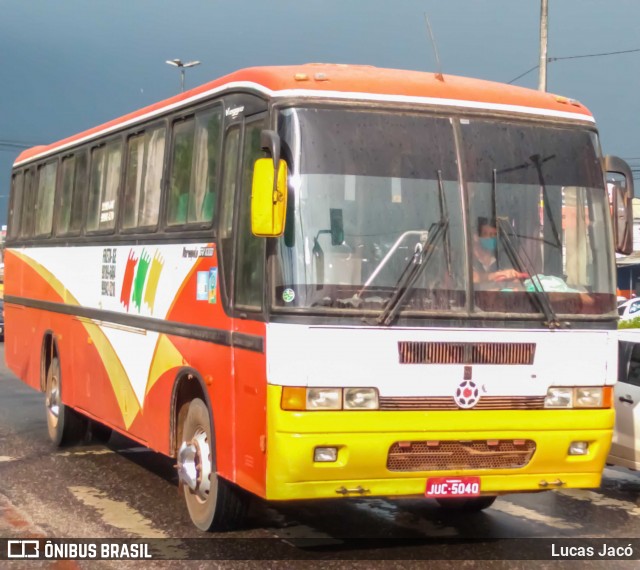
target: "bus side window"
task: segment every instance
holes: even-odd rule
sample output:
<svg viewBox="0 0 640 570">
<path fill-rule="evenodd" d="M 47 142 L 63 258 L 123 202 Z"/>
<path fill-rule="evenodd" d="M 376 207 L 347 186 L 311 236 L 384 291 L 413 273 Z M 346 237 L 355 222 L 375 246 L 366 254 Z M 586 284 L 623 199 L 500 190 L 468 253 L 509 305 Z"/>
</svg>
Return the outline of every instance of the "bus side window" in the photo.
<svg viewBox="0 0 640 570">
<path fill-rule="evenodd" d="M 33 214 L 35 205 L 34 202 L 34 185 L 32 182 L 32 170 L 26 170 L 24 179 L 23 196 L 20 223 L 20 237 L 31 237 L 33 230 Z"/>
<path fill-rule="evenodd" d="M 141 227 L 149 227 L 157 225 L 160 202 L 166 128 L 159 127 L 142 134 L 132 136 L 128 142 L 127 165 L 124 200 L 124 217 L 122 227 L 126 229 Z"/>
<path fill-rule="evenodd" d="M 218 168 L 221 140 L 221 130 L 222 116 L 221 108 L 196 114 L 195 151 L 191 197 L 189 201 L 188 222 L 211 222 L 213 219 L 215 203 L 217 198 Z"/>
<path fill-rule="evenodd" d="M 219 250 L 221 254 L 223 282 L 225 292 L 229 301 L 231 300 L 231 280 L 233 253 L 233 238 L 234 200 L 236 194 L 237 172 L 239 160 L 239 152 L 240 130 L 239 126 L 233 126 L 227 132 L 225 139 L 223 162 L 222 196 L 221 200 L 218 233 Z"/>
<path fill-rule="evenodd" d="M 187 215 L 193 158 L 195 119 L 191 118 L 174 124 L 173 137 L 172 159 L 169 190 L 169 196 L 167 216 L 167 224 L 172 225 L 179 225 L 187 223 Z"/>
<path fill-rule="evenodd" d="M 19 234 L 21 213 L 21 208 L 24 195 L 24 172 L 19 172 L 13 176 L 11 194 L 11 202 L 9 216 L 9 237 L 13 238 Z"/>
<path fill-rule="evenodd" d="M 51 234 L 53 218 L 53 209 L 55 194 L 57 167 L 57 161 L 46 164 L 38 169 L 38 176 L 37 193 L 35 213 L 36 217 L 35 222 L 35 236 L 46 236 Z"/>
<path fill-rule="evenodd" d="M 209 223 L 213 220 L 215 203 L 217 198 L 218 166 L 220 147 L 222 114 L 221 107 L 197 113 L 194 117 L 175 123 L 174 130 L 167 221 L 168 225 L 179 225 L 189 223 Z"/>
<path fill-rule="evenodd" d="M 82 211 L 84 191 L 86 183 L 87 166 L 86 153 L 82 151 L 76 155 L 66 157 L 61 161 L 60 198 L 57 214 L 56 229 L 56 235 L 78 234 L 81 228 L 83 211 Z"/>
<path fill-rule="evenodd" d="M 75 175 L 76 157 L 72 155 L 62 159 L 61 166 L 61 171 L 60 194 L 59 205 L 57 213 L 56 232 L 59 235 L 63 235 L 69 232 L 71 213 L 71 208 Z"/>
<path fill-rule="evenodd" d="M 97 147 L 92 150 L 91 157 L 91 168 L 89 190 L 89 201 L 87 221 L 87 231 L 114 229 L 115 225 L 115 214 L 117 210 L 117 204 L 122 158 L 122 142 L 118 140 L 109 143 L 105 146 Z"/>
<path fill-rule="evenodd" d="M 264 156 L 261 149 L 260 138 L 261 132 L 264 127 L 264 122 L 260 121 L 246 125 L 243 148 L 243 157 L 241 179 L 241 188 L 237 238 L 236 274 L 235 279 L 235 305 L 252 309 L 260 309 L 262 304 L 264 285 L 264 263 L 265 239 L 254 236 L 251 229 L 251 191 L 253 172 L 255 161 Z"/>
</svg>

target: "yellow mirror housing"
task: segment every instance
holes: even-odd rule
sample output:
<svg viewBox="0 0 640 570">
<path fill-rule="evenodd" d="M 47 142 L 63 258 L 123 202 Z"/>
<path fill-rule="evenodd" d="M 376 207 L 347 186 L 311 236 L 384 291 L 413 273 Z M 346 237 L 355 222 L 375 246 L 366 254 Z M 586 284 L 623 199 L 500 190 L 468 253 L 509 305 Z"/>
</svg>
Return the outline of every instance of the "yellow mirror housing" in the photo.
<svg viewBox="0 0 640 570">
<path fill-rule="evenodd" d="M 277 183 L 274 184 L 275 169 L 273 160 L 269 158 L 261 158 L 255 162 L 253 175 L 251 201 L 251 221 L 252 233 L 259 237 L 280 237 L 284 232 L 287 201 L 287 165 L 285 160 L 279 160 L 277 175 Z"/>
</svg>

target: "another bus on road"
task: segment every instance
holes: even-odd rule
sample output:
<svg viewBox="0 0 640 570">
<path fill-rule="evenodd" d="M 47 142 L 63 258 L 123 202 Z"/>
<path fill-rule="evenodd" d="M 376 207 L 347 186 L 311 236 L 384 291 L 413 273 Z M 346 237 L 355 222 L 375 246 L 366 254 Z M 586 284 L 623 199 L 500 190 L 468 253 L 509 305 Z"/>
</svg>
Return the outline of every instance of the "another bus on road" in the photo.
<svg viewBox="0 0 640 570">
<path fill-rule="evenodd" d="M 5 295 L 7 364 L 24 382 L 45 393 L 49 435 L 58 446 L 115 430 L 175 460 L 191 519 L 202 530 L 222 530 L 239 525 L 251 494 L 273 501 L 346 497 L 423 497 L 437 499 L 443 507 L 476 510 L 488 507 L 498 494 L 599 485 L 613 430 L 612 387 L 616 379 L 616 302 L 614 250 L 629 251 L 631 173 L 623 161 L 602 157 L 594 119 L 581 103 L 549 94 L 479 80 L 362 66 L 310 65 L 245 69 L 51 145 L 25 150 L 13 167 L 7 245 Z M 616 171 L 621 182 L 609 203 L 604 170 Z"/>
</svg>

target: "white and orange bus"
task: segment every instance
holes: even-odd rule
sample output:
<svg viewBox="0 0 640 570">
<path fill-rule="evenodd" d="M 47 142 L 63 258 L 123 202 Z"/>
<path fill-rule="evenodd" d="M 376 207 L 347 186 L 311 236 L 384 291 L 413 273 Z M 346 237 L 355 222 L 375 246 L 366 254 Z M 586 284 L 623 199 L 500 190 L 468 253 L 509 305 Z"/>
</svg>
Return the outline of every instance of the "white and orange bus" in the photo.
<svg viewBox="0 0 640 570">
<path fill-rule="evenodd" d="M 112 429 L 176 460 L 189 514 L 199 529 L 228 529 L 239 524 L 251 493 L 269 500 L 380 496 L 436 498 L 443 506 L 475 510 L 489 506 L 498 494 L 566 487 L 598 487 L 613 430 L 612 387 L 616 378 L 614 250 L 629 250 L 631 175 L 623 161 L 602 158 L 593 117 L 581 103 L 549 94 L 478 80 L 369 67 L 313 65 L 245 69 L 56 143 L 24 151 L 14 163 L 7 240 L 5 294 L 7 364 L 25 383 L 45 392 L 49 434 L 56 445 L 72 443 L 90 432 L 105 437 Z M 603 177 L 610 168 L 628 185 L 615 193 L 613 221 Z"/>
</svg>

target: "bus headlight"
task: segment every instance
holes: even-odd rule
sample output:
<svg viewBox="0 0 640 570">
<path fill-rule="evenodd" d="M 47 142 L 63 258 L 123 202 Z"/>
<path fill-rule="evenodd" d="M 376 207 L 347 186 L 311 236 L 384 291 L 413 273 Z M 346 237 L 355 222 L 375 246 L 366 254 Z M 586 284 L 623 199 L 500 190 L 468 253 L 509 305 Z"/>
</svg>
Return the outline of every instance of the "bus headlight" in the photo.
<svg viewBox="0 0 640 570">
<path fill-rule="evenodd" d="M 378 394 L 376 389 L 372 388 L 346 388 L 344 391 L 344 409 L 378 409 Z"/>
<path fill-rule="evenodd" d="M 307 410 L 337 410 L 342 408 L 342 389 L 322 388 L 308 388 L 306 396 L 306 404 Z"/>
<path fill-rule="evenodd" d="M 574 405 L 575 407 L 590 408 L 598 408 L 603 406 L 603 387 L 581 387 L 575 389 L 575 395 Z"/>
<path fill-rule="evenodd" d="M 544 403 L 545 408 L 571 408 L 573 404 L 573 388 L 549 387 Z"/>
<path fill-rule="evenodd" d="M 549 387 L 544 404 L 544 408 L 608 408 L 612 407 L 613 395 L 612 387 L 607 386 L 603 387 Z"/>
<path fill-rule="evenodd" d="M 379 406 L 377 388 L 314 388 L 285 386 L 282 390 L 281 409 L 289 411 L 312 411 L 335 410 L 377 410 Z"/>
</svg>

